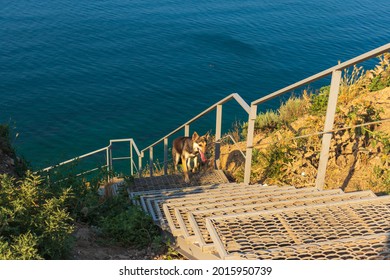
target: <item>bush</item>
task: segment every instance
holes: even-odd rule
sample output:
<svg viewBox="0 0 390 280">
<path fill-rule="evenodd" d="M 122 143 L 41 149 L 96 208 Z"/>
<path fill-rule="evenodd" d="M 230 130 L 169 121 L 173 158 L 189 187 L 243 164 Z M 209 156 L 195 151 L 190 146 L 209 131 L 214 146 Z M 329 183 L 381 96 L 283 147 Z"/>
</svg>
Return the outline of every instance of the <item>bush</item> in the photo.
<svg viewBox="0 0 390 280">
<path fill-rule="evenodd" d="M 307 113 L 308 108 L 310 105 L 309 99 L 310 99 L 305 91 L 302 97 L 291 97 L 284 103 L 280 107 L 278 111 L 270 110 L 264 113 L 258 114 L 255 121 L 255 132 L 271 132 L 277 129 L 281 128 L 282 125 L 290 123 L 296 120 Z M 246 138 L 247 134 L 248 126 L 247 122 L 242 125 L 242 137 Z"/>
<path fill-rule="evenodd" d="M 254 128 L 255 132 L 270 132 L 278 128 L 282 125 L 282 121 L 278 113 L 272 110 L 266 111 L 268 112 L 258 114 L 255 121 L 255 125 Z M 242 135 L 245 139 L 246 138 L 248 130 L 248 124 L 247 122 L 243 124 L 242 131 Z"/>
<path fill-rule="evenodd" d="M 150 216 L 146 215 L 142 210 L 135 206 L 131 206 L 131 207 L 117 214 L 112 213 L 103 218 L 100 223 L 104 235 L 109 238 L 123 245 L 127 245 L 134 246 L 138 248 L 143 248 L 151 245 L 154 241 L 160 237 L 159 229 L 153 222 Z"/>
<path fill-rule="evenodd" d="M 39 259 L 43 258 L 39 255 L 38 248 L 38 237 L 30 232 L 26 232 L 28 233 L 17 235 L 19 236 L 13 236 L 9 242 L 5 241 L 3 237 L 0 237 L 0 259 L 5 260 L 20 260 Z"/>
<path fill-rule="evenodd" d="M 259 166 L 256 176 L 260 177 L 260 181 L 263 182 L 266 180 L 272 183 L 288 183 L 288 178 L 286 178 L 285 174 L 287 170 L 290 163 L 294 161 L 294 154 L 293 148 L 286 144 L 275 142 L 268 147 L 267 150 L 262 151 L 260 150 L 254 149 L 253 154 L 253 160 L 254 164 Z"/>
<path fill-rule="evenodd" d="M 259 114 L 256 119 L 255 124 L 255 130 L 266 131 L 271 131 L 277 128 L 281 125 L 282 121 L 278 113 L 272 110 L 270 110 L 265 113 Z"/>
<path fill-rule="evenodd" d="M 7 259 L 11 258 L 20 259 L 60 259 L 65 258 L 70 251 L 72 239 L 70 235 L 73 231 L 72 221 L 73 221 L 64 205 L 65 201 L 70 195 L 69 190 L 66 190 L 57 197 L 51 197 L 41 185 L 41 178 L 29 172 L 24 179 L 17 182 L 14 178 L 4 174 L 0 175 L 0 222 L 1 248 L 0 259 Z"/>
<path fill-rule="evenodd" d="M 320 90 L 319 94 L 316 94 L 312 95 L 311 100 L 311 106 L 309 110 L 311 114 L 316 115 L 323 115 L 326 113 L 328 102 L 330 90 L 330 86 L 325 86 L 320 88 Z"/>
<path fill-rule="evenodd" d="M 380 61 L 379 64 L 374 69 L 368 72 L 368 75 L 371 81 L 368 87 L 370 91 L 375 91 L 380 90 L 386 87 L 390 86 L 390 53 L 386 53 L 378 57 Z"/>
<path fill-rule="evenodd" d="M 380 75 L 377 76 L 373 78 L 371 82 L 368 87 L 370 91 L 375 91 L 383 89 L 390 86 L 390 76 L 386 77 L 382 77 L 381 73 Z"/>
<path fill-rule="evenodd" d="M 290 123 L 296 120 L 307 113 L 307 111 L 309 103 L 305 97 L 300 98 L 298 97 L 290 97 L 285 103 L 280 106 L 279 112 L 280 118 L 283 123 Z"/>
</svg>

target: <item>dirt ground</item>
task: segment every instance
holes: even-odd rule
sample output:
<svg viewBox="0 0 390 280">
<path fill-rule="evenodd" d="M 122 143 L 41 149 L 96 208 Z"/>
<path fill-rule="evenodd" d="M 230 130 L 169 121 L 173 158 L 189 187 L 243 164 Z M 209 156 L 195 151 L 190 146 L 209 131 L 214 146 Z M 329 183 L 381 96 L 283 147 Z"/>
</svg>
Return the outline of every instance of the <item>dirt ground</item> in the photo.
<svg viewBox="0 0 390 280">
<path fill-rule="evenodd" d="M 76 224 L 76 229 L 74 235 L 76 241 L 72 253 L 72 259 L 75 260 L 164 260 L 169 258 L 167 248 L 163 248 L 158 254 L 152 248 L 140 249 L 112 244 L 100 238 L 99 237 L 96 229 L 84 224 Z"/>
</svg>

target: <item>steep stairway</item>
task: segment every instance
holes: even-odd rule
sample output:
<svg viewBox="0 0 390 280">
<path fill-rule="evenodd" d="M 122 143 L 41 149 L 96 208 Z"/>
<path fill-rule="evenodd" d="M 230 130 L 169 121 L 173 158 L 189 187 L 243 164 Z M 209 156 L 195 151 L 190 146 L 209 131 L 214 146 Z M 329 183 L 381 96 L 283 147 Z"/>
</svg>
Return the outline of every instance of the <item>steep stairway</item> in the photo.
<svg viewBox="0 0 390 280">
<path fill-rule="evenodd" d="M 155 222 L 175 239 L 178 251 L 190 259 L 390 259 L 390 196 L 377 197 L 372 191 L 364 191 L 345 193 L 341 189 L 327 190 L 319 190 L 315 188 L 297 188 L 290 186 L 270 186 L 229 183 L 220 171 L 199 178 L 193 184 L 202 182 L 207 184 L 187 186 L 177 183 L 170 184 L 165 182 L 173 182 L 177 178 L 145 178 L 129 188 L 129 196 L 136 203 L 140 204 L 145 212 L 149 213 Z M 184 181 L 180 176 L 176 182 Z M 147 180 L 154 182 L 149 186 Z M 213 179 L 207 181 L 205 177 Z"/>
</svg>

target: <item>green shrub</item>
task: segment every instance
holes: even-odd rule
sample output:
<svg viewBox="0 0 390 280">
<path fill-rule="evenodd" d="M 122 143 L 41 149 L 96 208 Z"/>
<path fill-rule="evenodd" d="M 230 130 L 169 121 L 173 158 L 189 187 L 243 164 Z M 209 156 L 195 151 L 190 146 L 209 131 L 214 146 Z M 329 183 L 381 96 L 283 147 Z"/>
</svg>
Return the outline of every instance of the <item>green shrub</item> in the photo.
<svg viewBox="0 0 390 280">
<path fill-rule="evenodd" d="M 254 128 L 255 132 L 270 132 L 278 128 L 282 125 L 282 121 L 279 114 L 272 110 L 266 111 L 268 112 L 258 114 L 255 121 L 255 125 Z M 243 124 L 242 129 L 242 135 L 244 138 L 247 136 L 248 128 L 248 124 L 247 122 Z"/>
<path fill-rule="evenodd" d="M 152 245 L 156 239 L 160 238 L 159 228 L 154 223 L 150 216 L 146 215 L 142 210 L 135 206 L 131 206 L 127 209 L 123 210 L 119 213 L 114 213 L 117 211 L 114 211 L 108 215 L 102 218 L 100 224 L 104 235 L 109 238 L 124 245 L 134 246 L 138 248 L 143 248 Z"/>
<path fill-rule="evenodd" d="M 262 151 L 255 149 L 253 151 L 253 163 L 260 167 L 257 172 L 257 176 L 260 177 L 260 181 L 263 181 L 270 178 L 272 182 L 278 182 L 287 183 L 288 178 L 284 176 L 288 165 L 294 160 L 293 155 L 293 148 L 286 144 L 273 143 L 266 150 Z"/>
<path fill-rule="evenodd" d="M 51 197 L 42 186 L 40 177 L 29 172 L 24 179 L 18 181 L 5 174 L 0 174 L 0 222 L 1 250 L 0 259 L 7 259 L 11 258 L 20 259 L 61 259 L 66 257 L 71 248 L 72 237 L 70 235 L 73 231 L 73 221 L 64 205 L 70 194 L 70 190 L 66 190 L 56 197 Z"/>
<path fill-rule="evenodd" d="M 330 86 L 325 86 L 320 88 L 320 90 L 319 94 L 313 94 L 311 97 L 311 106 L 309 110 L 311 114 L 316 115 L 323 115 L 326 113 L 328 101 L 330 90 Z"/>
<path fill-rule="evenodd" d="M 390 86 L 390 76 L 384 77 L 381 76 L 383 75 L 379 75 L 375 77 L 374 77 L 368 87 L 370 91 L 375 91 L 383 89 Z"/>
<path fill-rule="evenodd" d="M 265 113 L 259 114 L 256 119 L 255 124 L 255 130 L 266 131 L 271 131 L 277 128 L 281 125 L 282 121 L 279 114 L 276 112 L 272 110 L 270 110 Z"/>
<path fill-rule="evenodd" d="M 279 112 L 280 118 L 283 123 L 290 123 L 296 120 L 300 117 L 304 116 L 307 112 L 308 103 L 304 98 L 294 97 L 290 97 L 286 102 L 282 104 L 279 110 Z"/>
<path fill-rule="evenodd" d="M 5 241 L 3 237 L 0 237 L 0 260 L 24 260 L 39 259 L 43 258 L 39 255 L 38 248 L 38 243 L 39 241 L 36 235 L 32 234 L 31 232 L 27 232 L 27 233 L 16 236 L 12 236 L 9 242 Z"/>
<path fill-rule="evenodd" d="M 49 177 L 46 177 L 44 187 L 49 196 L 53 197 L 57 197 L 66 190 L 68 190 L 69 194 L 64 203 L 70 214 L 75 221 L 84 222 L 89 222 L 93 218 L 91 214 L 86 215 L 86 210 L 90 211 L 98 206 L 100 198 L 98 194 L 98 190 L 106 174 L 102 172 L 90 178 L 86 179 L 81 176 L 77 176 L 75 175 L 81 172 L 78 169 L 78 163 L 76 162 L 67 166 L 63 166 L 56 168 L 51 172 Z"/>
</svg>

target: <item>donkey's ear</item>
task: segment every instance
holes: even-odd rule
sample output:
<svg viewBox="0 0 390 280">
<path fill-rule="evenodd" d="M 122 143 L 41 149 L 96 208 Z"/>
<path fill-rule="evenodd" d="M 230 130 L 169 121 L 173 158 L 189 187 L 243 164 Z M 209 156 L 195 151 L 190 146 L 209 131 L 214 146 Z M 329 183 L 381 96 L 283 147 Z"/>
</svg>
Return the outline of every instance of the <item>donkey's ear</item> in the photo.
<svg viewBox="0 0 390 280">
<path fill-rule="evenodd" d="M 199 134 L 198 136 L 197 132 L 194 132 L 192 136 L 192 140 L 195 141 L 199 138 Z"/>
</svg>

